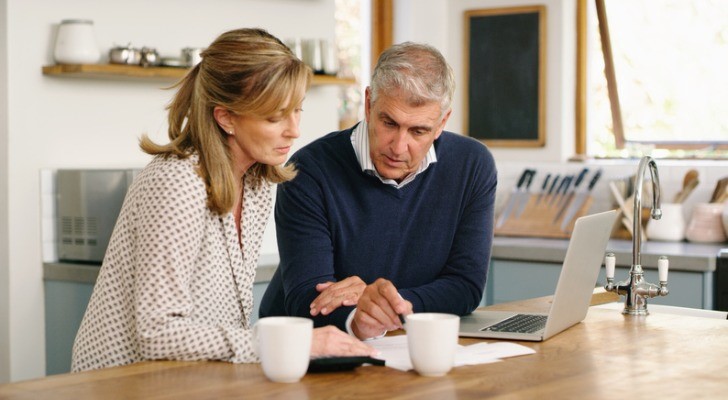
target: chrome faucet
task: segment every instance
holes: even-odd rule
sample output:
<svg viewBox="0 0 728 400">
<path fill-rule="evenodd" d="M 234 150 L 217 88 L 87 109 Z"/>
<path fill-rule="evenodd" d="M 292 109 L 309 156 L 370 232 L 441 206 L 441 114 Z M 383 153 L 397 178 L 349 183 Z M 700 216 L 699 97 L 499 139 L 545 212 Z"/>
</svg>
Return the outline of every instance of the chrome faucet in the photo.
<svg viewBox="0 0 728 400">
<path fill-rule="evenodd" d="M 667 281 L 668 267 L 668 258 L 662 255 L 658 262 L 659 286 L 644 281 L 644 275 L 641 263 L 641 251 L 642 229 L 641 219 L 642 209 L 642 192 L 645 170 L 649 167 L 653 190 L 653 198 L 651 210 L 651 218 L 658 220 L 663 216 L 660 207 L 660 186 L 656 163 L 651 157 L 646 156 L 641 159 L 634 182 L 635 193 L 634 194 L 632 263 L 628 280 L 620 282 L 614 286 L 615 257 L 613 253 L 606 254 L 605 262 L 607 282 L 604 289 L 626 297 L 623 313 L 631 315 L 647 315 L 647 298 L 668 295 Z"/>
</svg>

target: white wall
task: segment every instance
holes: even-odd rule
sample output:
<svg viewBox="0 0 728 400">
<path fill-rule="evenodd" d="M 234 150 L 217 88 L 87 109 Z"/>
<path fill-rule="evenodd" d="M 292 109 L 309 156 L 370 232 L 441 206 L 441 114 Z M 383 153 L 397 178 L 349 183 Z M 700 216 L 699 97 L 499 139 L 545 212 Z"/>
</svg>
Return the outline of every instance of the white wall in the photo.
<svg viewBox="0 0 728 400">
<path fill-rule="evenodd" d="M 466 83 L 464 79 L 464 14 L 465 10 L 526 6 L 541 4 L 546 5 L 546 63 L 545 116 L 546 146 L 541 148 L 491 148 L 496 161 L 503 160 L 544 161 L 555 162 L 567 160 L 574 152 L 575 112 L 575 81 L 576 5 L 575 0 L 544 0 L 537 2 L 525 0 L 396 0 L 395 5 L 395 42 L 412 41 L 428 43 L 440 49 L 450 63 L 456 74 L 457 88 L 453 105 L 453 113 L 448 123 L 448 129 L 460 133 L 464 132 L 463 109 Z"/>
<path fill-rule="evenodd" d="M 240 27 L 262 27 L 282 39 L 293 37 L 334 39 L 334 0 L 136 0 L 114 1 L 79 0 L 0 0 L 0 166 L 0 315 L 0 383 L 43 376 L 45 364 L 39 170 L 49 168 L 95 168 L 142 167 L 149 158 L 138 149 L 137 140 L 142 132 L 159 141 L 166 141 L 166 121 L 164 109 L 173 92 L 159 89 L 170 82 L 154 82 L 99 80 L 52 77 L 41 75 L 41 67 L 53 63 L 52 52 L 57 24 L 66 18 L 85 18 L 93 20 L 99 45 L 105 55 L 113 45 L 153 46 L 164 56 L 176 56 L 184 46 L 203 47 L 224 31 Z M 315 87 L 308 94 L 297 148 L 316 137 L 338 128 L 336 87 Z M 276 251 L 269 233 L 264 252 Z"/>
<path fill-rule="evenodd" d="M 8 106 L 7 97 L 3 94 L 7 93 L 7 22 L 7 9 L 5 0 L 0 0 L 0 383 L 6 380 L 9 375 L 9 358 L 1 355 L 7 353 L 9 346 L 9 327 L 7 323 L 9 314 L 9 299 L 8 238 L 9 234 L 8 223 L 8 209 L 7 205 L 8 191 L 7 181 L 8 177 L 8 165 L 7 161 L 8 157 L 7 110 Z"/>
</svg>

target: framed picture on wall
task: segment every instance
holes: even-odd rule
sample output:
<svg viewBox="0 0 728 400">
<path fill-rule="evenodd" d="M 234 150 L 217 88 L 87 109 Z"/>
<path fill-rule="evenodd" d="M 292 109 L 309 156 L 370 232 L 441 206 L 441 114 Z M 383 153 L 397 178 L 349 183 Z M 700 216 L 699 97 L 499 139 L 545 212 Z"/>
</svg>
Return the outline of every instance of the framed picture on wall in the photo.
<svg viewBox="0 0 728 400">
<path fill-rule="evenodd" d="M 545 147 L 545 117 L 544 113 L 545 69 L 545 28 L 546 10 L 544 5 L 532 6 L 470 10 L 466 11 L 464 24 L 465 30 L 464 58 L 466 90 L 465 109 L 465 132 L 470 136 L 480 140 L 490 147 Z"/>
</svg>

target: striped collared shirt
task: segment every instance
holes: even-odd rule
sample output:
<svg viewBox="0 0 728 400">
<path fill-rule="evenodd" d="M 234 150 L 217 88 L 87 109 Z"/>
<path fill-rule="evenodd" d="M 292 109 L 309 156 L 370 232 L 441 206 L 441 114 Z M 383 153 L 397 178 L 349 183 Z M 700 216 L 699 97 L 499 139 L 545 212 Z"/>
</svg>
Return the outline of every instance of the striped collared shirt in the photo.
<svg viewBox="0 0 728 400">
<path fill-rule="evenodd" d="M 418 169 L 414 172 L 408 175 L 401 183 L 397 183 L 395 180 L 382 177 L 376 170 L 370 155 L 369 140 L 366 121 L 362 120 L 354 129 L 351 136 L 351 142 L 357 158 L 361 167 L 364 172 L 379 178 L 381 182 L 399 189 L 403 187 L 414 180 L 416 176 L 427 169 L 430 164 L 437 162 L 436 154 L 433 146 L 431 146 L 423 160 L 422 160 Z"/>
</svg>

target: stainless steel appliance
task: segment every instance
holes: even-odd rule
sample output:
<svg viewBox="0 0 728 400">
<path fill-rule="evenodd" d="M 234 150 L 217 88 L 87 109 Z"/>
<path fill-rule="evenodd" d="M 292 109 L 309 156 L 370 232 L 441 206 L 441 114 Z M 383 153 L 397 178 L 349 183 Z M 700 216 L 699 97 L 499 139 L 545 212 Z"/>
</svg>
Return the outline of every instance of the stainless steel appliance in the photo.
<svg viewBox="0 0 728 400">
<path fill-rule="evenodd" d="M 128 169 L 107 170 L 77 169 L 63 169 L 56 172 L 56 222 L 57 252 L 59 260 L 97 264 L 102 262 L 109 240 L 121 208 L 126 192 L 138 170 Z"/>
</svg>

